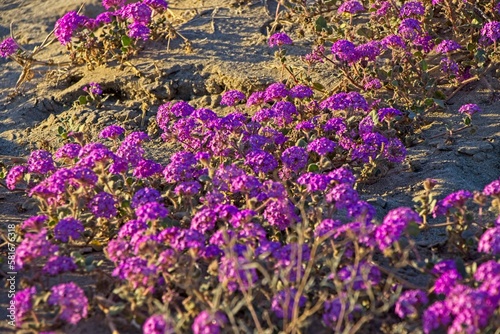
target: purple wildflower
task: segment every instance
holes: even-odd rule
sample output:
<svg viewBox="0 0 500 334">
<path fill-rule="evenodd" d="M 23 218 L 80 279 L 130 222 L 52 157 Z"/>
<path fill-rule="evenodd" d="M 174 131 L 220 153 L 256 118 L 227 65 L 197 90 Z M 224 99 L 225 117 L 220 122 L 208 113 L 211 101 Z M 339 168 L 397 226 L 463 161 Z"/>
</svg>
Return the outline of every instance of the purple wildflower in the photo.
<svg viewBox="0 0 500 334">
<path fill-rule="evenodd" d="M 491 281 L 500 276 L 500 263 L 499 263 L 494 260 L 489 260 L 479 266 L 474 274 L 474 279 L 475 279 L 480 282 L 482 282 Z"/>
<path fill-rule="evenodd" d="M 144 160 L 139 161 L 133 171 L 133 176 L 137 177 L 142 179 L 150 177 L 156 174 L 160 174 L 162 172 L 162 168 L 161 164 L 155 162 L 155 161 L 147 159 L 142 159 Z"/>
<path fill-rule="evenodd" d="M 270 101 L 279 100 L 285 98 L 289 95 L 289 91 L 286 87 L 286 85 L 280 82 L 277 82 L 272 84 L 267 87 L 264 93 L 265 95 L 265 101 L 270 102 Z"/>
<path fill-rule="evenodd" d="M 460 208 L 464 206 L 467 200 L 473 197 L 472 193 L 468 191 L 464 190 L 459 190 L 459 191 L 452 193 L 448 195 L 443 199 L 437 202 L 437 204 L 434 209 L 433 214 L 434 217 L 448 213 L 450 209 L 454 207 L 456 208 Z"/>
<path fill-rule="evenodd" d="M 388 212 L 384 219 L 382 224 L 378 226 L 375 231 L 375 237 L 380 250 L 384 251 L 386 249 L 393 243 L 398 240 L 406 228 L 410 223 L 414 223 L 421 224 L 421 219 L 419 215 L 411 209 L 406 207 L 399 207 L 401 208 L 394 209 Z"/>
<path fill-rule="evenodd" d="M 459 65 L 454 60 L 447 58 L 442 58 L 440 62 L 441 70 L 444 73 L 450 75 L 458 76 L 459 74 Z"/>
<path fill-rule="evenodd" d="M 478 251 L 484 253 L 490 254 L 496 256 L 500 254 L 500 226 L 496 226 L 487 230 L 481 237 L 478 244 Z"/>
<path fill-rule="evenodd" d="M 191 221 L 191 228 L 203 234 L 209 231 L 214 229 L 217 218 L 215 211 L 209 208 L 203 208 L 196 213 L 193 217 Z"/>
<path fill-rule="evenodd" d="M 330 119 L 323 125 L 323 130 L 326 132 L 334 132 L 339 135 L 344 134 L 347 130 L 347 126 L 345 122 L 344 118 L 338 117 L 334 117 Z"/>
<path fill-rule="evenodd" d="M 54 237 L 59 241 L 66 243 L 68 242 L 70 237 L 74 240 L 79 239 L 84 231 L 84 227 L 81 222 L 77 219 L 72 217 L 66 217 L 68 218 L 61 219 L 54 228 Z"/>
<path fill-rule="evenodd" d="M 333 152 L 336 146 L 336 143 L 327 138 L 323 137 L 316 139 L 309 143 L 307 147 L 307 151 L 312 151 L 316 153 L 321 156 L 325 156 L 329 153 Z"/>
<path fill-rule="evenodd" d="M 60 256 L 52 255 L 48 260 L 42 269 L 43 272 L 48 275 L 53 276 L 59 275 L 59 274 L 76 270 L 78 268 L 73 259 L 73 258 L 66 256 Z"/>
<path fill-rule="evenodd" d="M 411 1 L 403 4 L 402 8 L 401 6 L 399 17 L 404 18 L 414 16 L 421 16 L 425 14 L 425 8 L 423 4 L 421 2 L 417 1 Z"/>
<path fill-rule="evenodd" d="M 370 61 L 374 61 L 380 54 L 382 50 L 380 41 L 371 41 L 364 44 L 358 45 L 355 49 L 356 54 L 358 55 L 359 59 L 363 59 L 365 58 Z"/>
<path fill-rule="evenodd" d="M 222 94 L 222 96 L 220 104 L 222 105 L 229 106 L 233 106 L 235 105 L 246 98 L 245 94 L 240 91 L 236 90 L 231 90 Z"/>
<path fill-rule="evenodd" d="M 300 99 L 308 98 L 312 97 L 314 93 L 312 89 L 310 87 L 303 85 L 297 85 L 290 89 L 289 94 L 290 97 Z"/>
<path fill-rule="evenodd" d="M 364 90 L 368 91 L 371 90 L 377 90 L 381 88 L 382 88 L 382 83 L 379 79 L 375 78 L 367 78 L 363 86 Z"/>
<path fill-rule="evenodd" d="M 461 49 L 461 48 L 460 44 L 455 41 L 451 40 L 443 40 L 441 43 L 436 46 L 436 52 L 439 53 L 444 53 L 444 54 Z"/>
<path fill-rule="evenodd" d="M 71 169 L 71 170 L 73 174 L 73 179 L 78 181 L 79 182 L 84 185 L 92 186 L 96 184 L 98 178 L 96 174 L 92 169 L 85 167 L 76 166 Z"/>
<path fill-rule="evenodd" d="M 20 165 L 19 165 L 12 167 L 9 171 L 6 176 L 6 184 L 8 189 L 13 191 L 16 187 L 17 183 L 18 183 L 23 179 L 24 175 L 28 170 L 28 168 L 24 166 Z"/>
<path fill-rule="evenodd" d="M 355 0 L 348 0 L 350 1 L 346 1 L 341 5 L 340 5 L 337 11 L 340 14 L 344 14 L 344 13 L 352 15 L 358 13 L 356 12 L 364 11 L 365 9 L 361 3 L 359 1 Z"/>
<path fill-rule="evenodd" d="M 250 166 L 255 173 L 269 173 L 273 171 L 278 167 L 278 163 L 274 156 L 266 151 L 258 149 L 259 150 L 254 150 L 250 152 L 246 155 L 245 162 L 248 166 Z"/>
<path fill-rule="evenodd" d="M 398 29 L 398 33 L 404 38 L 408 40 L 412 40 L 416 38 L 422 31 L 421 25 L 420 22 L 414 19 L 410 18 L 405 18 L 407 19 L 402 20 L 400 24 Z"/>
<path fill-rule="evenodd" d="M 79 15 L 74 11 L 70 11 L 64 15 L 64 16 L 57 20 L 55 27 L 54 34 L 61 44 L 65 46 L 71 42 L 71 39 L 75 30 L 85 22 L 85 17 Z"/>
<path fill-rule="evenodd" d="M 322 237 L 325 235 L 330 233 L 339 227 L 342 226 L 342 222 L 338 220 L 329 219 L 325 219 L 321 221 L 321 223 L 316 226 L 314 231 L 314 235 L 317 237 Z"/>
<path fill-rule="evenodd" d="M 376 1 L 372 6 L 372 8 L 376 9 L 373 13 L 372 11 L 372 16 L 377 17 L 382 17 L 387 15 L 389 10 L 392 8 L 391 2 L 389 1 Z"/>
<path fill-rule="evenodd" d="M 338 279 L 342 282 L 345 287 L 349 286 L 355 291 L 364 290 L 367 288 L 367 284 L 370 286 L 374 286 L 380 283 L 381 278 L 381 274 L 378 268 L 366 262 L 360 262 L 357 266 L 349 265 L 344 267 L 337 271 L 336 275 L 334 277 Z"/>
<path fill-rule="evenodd" d="M 424 334 L 430 334 L 433 330 L 437 329 L 441 326 L 447 326 L 451 320 L 450 315 L 450 310 L 443 301 L 438 301 L 433 304 L 424 312 L 422 318 Z"/>
<path fill-rule="evenodd" d="M 249 107 L 253 105 L 259 105 L 265 102 L 266 98 L 265 97 L 265 92 L 261 91 L 257 91 L 257 92 L 252 93 L 247 100 L 246 106 Z"/>
<path fill-rule="evenodd" d="M 151 19 L 152 11 L 150 7 L 142 3 L 138 2 L 139 3 L 132 3 L 127 5 L 118 11 L 119 15 L 123 18 L 133 22 L 145 24 L 149 23 Z"/>
<path fill-rule="evenodd" d="M 49 240 L 47 240 L 47 229 L 42 229 L 41 231 L 35 234 L 30 233 L 26 234 L 23 240 L 16 250 L 16 269 L 22 269 L 26 265 L 37 259 L 54 254 L 59 248 L 55 245 L 51 244 Z"/>
<path fill-rule="evenodd" d="M 123 127 L 116 125 L 110 125 L 102 130 L 99 135 L 99 138 L 108 138 L 115 139 L 119 137 L 121 135 L 125 133 L 125 129 Z"/>
<path fill-rule="evenodd" d="M 432 36 L 428 34 L 423 34 L 425 35 L 420 35 L 416 37 L 416 38 L 412 40 L 414 46 L 421 49 L 423 52 L 428 53 L 434 48 L 435 44 Z"/>
<path fill-rule="evenodd" d="M 239 256 L 236 258 L 231 257 L 223 256 L 219 265 L 219 280 L 223 285 L 227 286 L 227 288 L 231 293 L 237 290 L 247 291 L 250 287 L 256 283 L 258 279 L 257 272 L 255 268 L 249 269 L 241 269 L 250 262 L 243 256 Z M 242 287 L 239 283 L 240 279 L 243 284 Z"/>
<path fill-rule="evenodd" d="M 330 181 L 329 177 L 325 175 L 321 174 L 313 173 L 303 173 L 297 180 L 298 184 L 306 186 L 306 190 L 309 192 L 320 191 L 325 191 Z"/>
<path fill-rule="evenodd" d="M 60 319 L 74 325 L 78 323 L 83 318 L 87 317 L 88 309 L 88 301 L 83 291 L 79 286 L 72 282 L 68 283 L 60 284 L 51 288 L 51 293 L 48 299 L 48 304 L 53 306 L 57 305 L 60 309 L 59 318 Z"/>
<path fill-rule="evenodd" d="M 309 65 L 312 65 L 316 63 L 322 63 L 324 62 L 323 57 L 325 49 L 326 48 L 322 45 L 318 45 L 313 48 L 312 52 L 305 55 L 302 59 L 304 61 Z"/>
<path fill-rule="evenodd" d="M 168 8 L 168 4 L 167 1 L 163 0 L 143 0 L 143 3 L 158 11 L 162 11 Z"/>
<path fill-rule="evenodd" d="M 398 116 L 402 116 L 403 114 L 400 110 L 393 108 L 382 108 L 378 110 L 377 114 L 380 122 L 387 121 L 389 121 L 393 119 Z"/>
<path fill-rule="evenodd" d="M 405 42 L 400 36 L 396 35 L 390 35 L 381 40 L 381 45 L 386 48 L 400 48 L 404 49 L 406 48 L 406 44 Z"/>
<path fill-rule="evenodd" d="M 462 277 L 456 268 L 451 268 L 451 269 L 444 271 L 436 280 L 434 284 L 434 289 L 435 293 L 447 295 L 453 288 L 456 284 L 458 280 L 462 279 Z"/>
<path fill-rule="evenodd" d="M 174 192 L 177 196 L 192 196 L 197 194 L 200 192 L 202 185 L 197 181 L 186 181 L 180 183 L 175 187 Z"/>
<path fill-rule="evenodd" d="M 347 40 L 338 40 L 332 45 L 331 50 L 332 54 L 340 61 L 345 61 L 349 63 L 353 63 L 359 60 L 359 56 L 356 50 L 356 46 L 351 42 Z"/>
<path fill-rule="evenodd" d="M 335 203 L 335 208 L 347 208 L 353 205 L 358 201 L 359 197 L 357 191 L 352 188 L 350 184 L 343 183 L 334 187 L 331 191 L 326 194 L 326 198 L 327 202 L 331 203 Z"/>
<path fill-rule="evenodd" d="M 54 156 L 57 159 L 74 159 L 78 157 L 81 149 L 81 145 L 77 143 L 68 143 L 59 148 L 55 153 Z"/>
<path fill-rule="evenodd" d="M 117 9 L 121 7 L 125 4 L 126 0 L 102 0 L 102 4 L 105 9 L 107 10 L 113 7 Z"/>
<path fill-rule="evenodd" d="M 285 316 L 290 320 L 293 316 L 293 312 L 295 305 L 296 296 L 298 292 L 296 288 L 291 288 L 279 291 L 273 298 L 271 302 L 271 310 L 275 313 L 278 318 L 284 318 Z M 301 295 L 299 298 L 297 307 L 301 308 L 305 306 L 307 299 L 305 296 Z"/>
<path fill-rule="evenodd" d="M 273 47 L 277 46 L 280 47 L 283 45 L 289 45 L 293 43 L 292 39 L 285 33 L 283 32 L 277 32 L 279 33 L 275 33 L 269 37 L 268 41 L 269 47 Z"/>
<path fill-rule="evenodd" d="M 496 196 L 500 195 L 500 179 L 498 179 L 494 181 L 485 186 L 482 193 L 486 196 Z"/>
<path fill-rule="evenodd" d="M 280 231 L 285 229 L 294 223 L 300 220 L 299 216 L 295 212 L 295 207 L 289 200 L 285 199 L 286 200 L 274 200 L 269 203 L 266 208 L 263 214 L 264 218 L 268 221 L 270 225 L 279 229 Z"/>
<path fill-rule="evenodd" d="M 341 167 L 339 168 L 334 170 L 329 173 L 328 176 L 331 180 L 335 181 L 340 184 L 344 184 L 344 183 L 349 185 L 354 186 L 356 179 L 351 170 L 349 167 Z"/>
<path fill-rule="evenodd" d="M 306 132 L 311 131 L 315 129 L 315 124 L 311 121 L 303 121 L 296 124 L 295 129 L 299 131 L 304 131 Z"/>
<path fill-rule="evenodd" d="M 134 22 L 129 25 L 128 26 L 128 30 L 127 35 L 132 38 L 135 39 L 148 40 L 151 32 L 150 28 L 145 25 L 144 23 L 138 22 Z"/>
<path fill-rule="evenodd" d="M 40 232 L 47 221 L 49 217 L 45 215 L 36 215 L 38 216 L 33 216 L 27 219 L 22 223 L 21 228 L 24 231 L 29 231 Z"/>
<path fill-rule="evenodd" d="M 293 103 L 286 101 L 279 101 L 274 104 L 272 108 L 273 116 L 275 123 L 280 127 L 290 124 L 293 120 L 293 115 L 298 114 L 295 106 Z"/>
<path fill-rule="evenodd" d="M 14 303 L 15 307 L 15 323 L 17 328 L 21 328 L 24 318 L 29 315 L 33 308 L 33 298 L 36 294 L 36 288 L 37 287 L 33 286 L 16 292 L 13 298 Z"/>
<path fill-rule="evenodd" d="M 486 22 L 485 24 L 481 30 L 481 36 L 485 37 L 489 39 L 494 43 L 496 43 L 500 38 L 500 22 L 496 21 Z"/>
<path fill-rule="evenodd" d="M 114 14 L 116 13 L 108 12 L 104 12 L 100 14 L 95 18 L 95 25 L 98 26 L 111 23 L 114 19 L 116 15 Z"/>
<path fill-rule="evenodd" d="M 404 145 L 399 138 L 395 137 L 388 140 L 384 147 L 384 156 L 389 162 L 394 163 L 400 163 L 404 161 L 406 157 L 407 152 L 405 147 Z"/>
<path fill-rule="evenodd" d="M 12 55 L 17 52 L 18 48 L 18 46 L 13 38 L 9 37 L 0 43 L 0 57 L 6 58 Z"/>
<path fill-rule="evenodd" d="M 99 193 L 93 198 L 89 204 L 89 210 L 93 213 L 95 217 L 101 217 L 110 219 L 117 215 L 117 210 L 115 206 L 116 202 L 113 196 L 105 191 Z"/>
<path fill-rule="evenodd" d="M 143 333 L 152 334 L 161 334 L 174 333 L 174 327 L 172 323 L 166 321 L 164 316 L 160 314 L 156 314 L 151 316 L 144 322 L 143 327 Z"/>
<path fill-rule="evenodd" d="M 227 318 L 222 312 L 218 311 L 214 313 L 205 310 L 205 311 L 200 312 L 194 320 L 192 327 L 193 334 L 220 334 L 220 327 L 223 327 L 227 322 Z"/>
<path fill-rule="evenodd" d="M 94 82 L 90 82 L 89 85 L 84 87 L 83 90 L 88 93 L 92 95 L 100 95 L 104 92 L 103 91 L 101 87 L 98 83 Z"/>
<path fill-rule="evenodd" d="M 52 156 L 48 151 L 42 150 L 34 150 L 30 155 L 28 162 L 28 172 L 32 173 L 45 174 L 51 171 L 55 170 L 54 162 L 53 161 Z"/>
<path fill-rule="evenodd" d="M 346 297 L 342 298 L 338 297 L 333 299 L 325 301 L 323 307 L 324 309 L 322 317 L 323 322 L 330 328 L 335 329 L 339 320 L 341 320 L 341 314 L 346 314 L 346 311 L 350 309 L 349 303 Z M 353 311 L 358 311 L 360 307 L 359 308 L 359 304 L 354 306 Z M 352 312 L 348 316 L 349 320 L 351 320 L 353 316 Z"/>
<path fill-rule="evenodd" d="M 308 156 L 306 151 L 303 147 L 293 146 L 286 149 L 282 154 L 281 159 L 284 165 L 288 168 L 295 172 L 297 172 L 306 167 L 308 160 Z"/>
<path fill-rule="evenodd" d="M 462 105 L 459 109 L 458 112 L 462 114 L 467 114 L 465 115 L 471 116 L 476 113 L 481 111 L 481 110 L 477 104 L 464 104 L 466 105 Z"/>
<path fill-rule="evenodd" d="M 169 212 L 163 205 L 157 202 L 148 202 L 136 208 L 135 211 L 138 220 L 142 222 L 149 222 L 161 219 L 167 216 Z"/>
</svg>

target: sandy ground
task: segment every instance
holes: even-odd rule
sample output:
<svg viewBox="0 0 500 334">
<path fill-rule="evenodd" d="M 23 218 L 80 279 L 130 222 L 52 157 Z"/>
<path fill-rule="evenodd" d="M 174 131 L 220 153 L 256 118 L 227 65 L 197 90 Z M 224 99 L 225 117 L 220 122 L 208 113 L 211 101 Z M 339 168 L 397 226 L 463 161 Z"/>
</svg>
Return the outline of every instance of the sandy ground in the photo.
<svg viewBox="0 0 500 334">
<path fill-rule="evenodd" d="M 219 93 L 229 89 L 239 89 L 247 93 L 281 79 L 281 73 L 276 67 L 272 50 L 266 45 L 266 29 L 269 25 L 276 3 L 269 0 L 267 8 L 259 1 L 240 6 L 231 6 L 230 2 L 213 0 L 203 1 L 192 0 L 188 1 L 169 1 L 172 12 L 181 20 L 178 29 L 192 44 L 192 51 L 186 54 L 180 38 L 173 40 L 168 51 L 166 41 L 146 44 L 146 50 L 131 61 L 140 74 L 129 67 L 99 68 L 91 72 L 84 69 L 60 69 L 47 76 L 43 68 L 36 72 L 35 78 L 23 86 L 20 94 L 13 94 L 13 89 L 22 69 L 13 61 L 0 60 L 0 164 L 8 167 L 12 165 L 12 157 L 27 157 L 31 148 L 58 148 L 57 129 L 61 125 L 68 129 L 87 131 L 92 138 L 106 125 L 118 123 L 129 129 L 150 130 L 158 105 L 170 100 L 184 99 L 196 106 L 209 106 L 218 112 Z M 429 177 L 438 180 L 437 193 L 443 195 L 459 189 L 480 190 L 488 183 L 500 176 L 500 103 L 495 94 L 500 85 L 497 78 L 491 77 L 486 81 L 470 84 L 449 101 L 446 110 L 429 114 L 431 122 L 419 135 L 416 144 L 408 149 L 408 158 L 402 165 L 391 170 L 376 183 L 358 187 L 361 194 L 376 206 L 380 218 L 390 209 L 400 206 L 411 206 L 414 193 L 422 189 L 422 182 Z M 8 35 L 11 20 L 17 40 L 28 48 L 32 48 L 43 40 L 53 27 L 56 20 L 68 11 L 78 9 L 80 1 L 42 0 L 38 1 L 4 0 L 0 4 L 0 37 Z M 0 221 L 3 229 L 6 224 L 20 222 L 36 212 L 22 193 L 9 193 L 0 187 Z M 94 110 L 82 107 L 73 107 L 73 103 L 82 93 L 82 87 L 93 81 L 99 82 L 110 97 L 102 109 Z M 484 110 L 473 118 L 475 133 L 467 130 L 454 135 L 451 141 L 440 135 L 445 132 L 445 123 L 451 123 L 455 129 L 460 127 L 461 117 L 456 111 L 464 103 L 476 103 Z M 108 329 L 99 318 L 84 322 L 71 332 L 108 333 Z M 444 231 L 436 230 L 421 235 L 417 241 L 423 246 L 432 245 L 445 239 Z M 65 59 L 63 48 L 55 43 L 41 53 L 40 58 L 61 61 Z M 8 332 L 5 321 L 7 294 L 0 290 L 0 332 Z M 304 54 L 310 51 L 311 41 L 305 39 L 289 47 L 289 54 Z M 84 15 L 95 17 L 102 9 L 98 0 L 88 0 L 83 8 Z M 161 141 L 157 139 L 151 143 L 154 155 L 159 159 L 166 149 L 159 147 Z M 140 107 L 144 102 L 150 105 L 144 117 Z M 88 284 L 92 284 L 92 278 L 81 278 Z"/>
</svg>

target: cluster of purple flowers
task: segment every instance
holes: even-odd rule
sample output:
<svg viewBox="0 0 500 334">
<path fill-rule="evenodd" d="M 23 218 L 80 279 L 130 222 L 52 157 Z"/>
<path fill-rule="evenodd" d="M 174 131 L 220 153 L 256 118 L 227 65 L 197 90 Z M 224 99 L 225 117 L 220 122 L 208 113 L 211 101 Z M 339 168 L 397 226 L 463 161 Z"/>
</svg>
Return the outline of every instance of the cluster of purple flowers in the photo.
<svg viewBox="0 0 500 334">
<path fill-rule="evenodd" d="M 149 39 L 151 32 L 149 25 L 153 17 L 156 13 L 160 13 L 167 9 L 168 3 L 164 0 L 144 0 L 140 2 L 131 3 L 127 4 L 125 0 L 103 0 L 102 5 L 107 11 L 100 14 L 94 19 L 79 14 L 73 11 L 67 13 L 56 22 L 54 34 L 62 45 L 69 45 L 74 37 L 82 30 L 87 29 L 92 34 L 80 34 L 83 39 L 93 35 L 97 28 L 103 25 L 109 25 L 113 20 L 126 23 L 128 36 L 133 39 L 140 39 L 145 40 Z"/>
<path fill-rule="evenodd" d="M 276 46 L 280 47 L 283 45 L 289 45 L 293 43 L 292 39 L 285 33 L 283 32 L 279 32 L 270 36 L 268 40 L 268 43 L 270 47 L 274 47 Z"/>
<path fill-rule="evenodd" d="M 94 96 L 98 95 L 102 95 L 103 91 L 101 87 L 98 83 L 94 82 L 90 82 L 89 85 L 84 87 L 83 90 L 88 93 Z"/>
<path fill-rule="evenodd" d="M 467 114 L 465 115 L 471 116 L 476 113 L 481 111 L 480 107 L 476 104 L 464 104 L 466 105 L 462 105 L 459 109 L 458 112 L 462 114 Z"/>
<path fill-rule="evenodd" d="M 375 231 L 375 237 L 379 248 L 383 251 L 390 246 L 401 237 L 409 223 L 415 223 L 420 224 L 422 220 L 418 214 L 409 208 L 401 207 L 390 211 L 385 217 L 382 224 L 378 226 Z"/>
<path fill-rule="evenodd" d="M 47 301 L 49 305 L 56 306 L 59 308 L 59 318 L 67 323 L 75 325 L 83 318 L 87 318 L 88 308 L 88 300 L 83 291 L 79 286 L 72 282 L 68 283 L 65 283 L 52 287 L 50 296 Z"/>
<path fill-rule="evenodd" d="M 424 333 L 429 333 L 439 328 L 448 328 L 448 333 L 478 333 L 488 324 L 489 320 L 500 305 L 500 298 L 498 293 L 500 286 L 500 265 L 495 261 L 491 260 L 486 262 L 479 266 L 474 275 L 474 279 L 478 281 L 478 287 L 472 288 L 461 283 L 461 276 L 456 271 L 456 267 L 449 261 L 445 261 L 443 267 L 436 272 L 441 271 L 441 275 L 436 283 L 437 285 L 439 280 L 439 291 L 446 296 L 444 300 L 435 302 L 424 311 L 422 318 Z M 451 280 L 448 278 L 451 274 L 455 277 Z"/>
<path fill-rule="evenodd" d="M 347 13 L 351 15 L 361 11 L 364 11 L 365 9 L 361 3 L 359 1 L 355 0 L 351 0 L 349 1 L 345 1 L 337 10 L 339 14 Z"/>
<path fill-rule="evenodd" d="M 6 58 L 16 53 L 19 48 L 17 44 L 13 38 L 9 37 L 4 40 L 0 43 L 0 57 Z"/>
</svg>

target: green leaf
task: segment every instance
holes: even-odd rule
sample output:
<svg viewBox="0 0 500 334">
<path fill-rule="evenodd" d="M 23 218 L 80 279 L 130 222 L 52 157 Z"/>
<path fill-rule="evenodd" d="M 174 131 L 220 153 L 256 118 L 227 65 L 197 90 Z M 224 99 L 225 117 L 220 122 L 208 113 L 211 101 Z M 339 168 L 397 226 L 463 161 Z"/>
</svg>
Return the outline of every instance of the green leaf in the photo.
<svg viewBox="0 0 500 334">
<path fill-rule="evenodd" d="M 132 39 L 126 35 L 123 35 L 121 38 L 121 42 L 123 47 L 125 48 L 131 45 L 132 41 Z"/>
<path fill-rule="evenodd" d="M 304 137 L 300 138 L 295 144 L 295 146 L 304 147 L 304 148 L 307 147 L 308 144 Z"/>
<path fill-rule="evenodd" d="M 125 302 L 120 304 L 111 306 L 108 311 L 108 314 L 112 315 L 110 316 L 118 315 L 122 313 L 126 306 Z"/>
<path fill-rule="evenodd" d="M 364 27 L 362 27 L 358 29 L 356 33 L 361 36 L 368 37 L 366 38 L 372 39 L 373 35 L 373 31 L 371 29 Z"/>
<path fill-rule="evenodd" d="M 324 91 L 325 89 L 325 88 L 322 84 L 315 82 L 312 84 L 314 89 L 321 91 Z"/>
<path fill-rule="evenodd" d="M 410 222 L 406 228 L 406 233 L 410 235 L 411 236 L 415 237 L 419 235 L 420 233 L 420 229 L 418 224 L 414 222 Z"/>
<path fill-rule="evenodd" d="M 426 61 L 424 60 L 423 59 L 420 63 L 420 65 L 423 71 L 427 71 L 428 69 L 428 65 Z"/>
<path fill-rule="evenodd" d="M 440 106 L 440 107 L 445 108 L 444 100 L 438 99 L 433 99 L 434 103 Z"/>
<path fill-rule="evenodd" d="M 467 115 L 464 119 L 464 124 L 468 126 L 471 124 L 471 118 L 468 116 Z"/>
<path fill-rule="evenodd" d="M 309 164 L 308 169 L 307 167 L 308 172 L 314 172 L 319 171 L 319 168 L 317 164 L 311 163 L 313 164 Z"/>
<path fill-rule="evenodd" d="M 439 91 L 439 90 L 434 93 L 434 98 L 444 100 L 446 99 L 446 95 L 441 91 Z"/>
<path fill-rule="evenodd" d="M 456 257 L 458 258 L 455 258 L 455 263 L 458 271 L 462 276 L 464 278 L 468 277 L 467 276 L 467 272 L 466 270 L 464 261 L 460 258 Z"/>
<path fill-rule="evenodd" d="M 476 60 L 477 61 L 479 66 L 481 66 L 485 63 L 487 59 L 486 52 L 485 50 L 478 48 L 474 56 Z"/>
<path fill-rule="evenodd" d="M 328 30 L 327 22 L 326 19 L 322 16 L 320 16 L 316 19 L 315 23 L 315 27 L 316 31 L 320 32 L 324 30 Z"/>
<path fill-rule="evenodd" d="M 87 103 L 87 97 L 82 95 L 82 97 L 81 95 L 78 99 L 79 104 L 82 105 L 88 104 Z"/>
<path fill-rule="evenodd" d="M 424 100 L 424 105 L 427 107 L 429 107 L 433 105 L 434 104 L 434 100 L 432 98 L 428 98 Z"/>
</svg>

